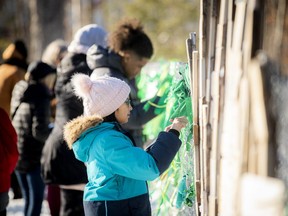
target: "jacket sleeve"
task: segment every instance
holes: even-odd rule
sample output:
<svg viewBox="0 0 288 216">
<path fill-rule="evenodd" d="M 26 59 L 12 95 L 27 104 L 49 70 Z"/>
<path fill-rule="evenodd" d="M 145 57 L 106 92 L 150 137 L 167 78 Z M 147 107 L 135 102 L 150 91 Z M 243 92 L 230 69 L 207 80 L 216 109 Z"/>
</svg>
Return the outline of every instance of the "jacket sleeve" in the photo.
<svg viewBox="0 0 288 216">
<path fill-rule="evenodd" d="M 160 133 L 155 141 L 148 147 L 146 151 L 150 154 L 151 154 L 155 161 L 160 173 L 160 175 L 167 169 L 174 158 L 179 149 L 181 145 L 181 141 L 178 137 L 174 132 L 170 131 L 171 132 L 160 132 Z"/>
<path fill-rule="evenodd" d="M 33 112 L 32 133 L 34 138 L 44 143 L 48 137 L 50 133 L 49 125 L 50 121 L 50 114 L 51 116 L 50 107 L 50 103 L 48 99 L 45 99 L 45 101 L 39 102 L 35 104 L 35 108 L 33 111 Z"/>
<path fill-rule="evenodd" d="M 105 159 L 110 167 L 112 173 L 113 173 L 130 178 L 140 180 L 153 180 L 159 176 L 159 171 L 153 157 L 142 149 L 137 147 L 134 147 L 128 137 L 123 138 L 123 134 L 118 135 L 114 134 L 105 139 L 105 145 L 103 145 L 103 155 L 105 155 Z"/>
</svg>

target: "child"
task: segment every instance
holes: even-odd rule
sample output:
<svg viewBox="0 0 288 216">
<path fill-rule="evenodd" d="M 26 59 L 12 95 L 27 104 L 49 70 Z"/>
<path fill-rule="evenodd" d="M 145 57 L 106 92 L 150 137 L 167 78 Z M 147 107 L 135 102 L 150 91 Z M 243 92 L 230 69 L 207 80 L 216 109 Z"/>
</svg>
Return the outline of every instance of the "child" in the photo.
<svg viewBox="0 0 288 216">
<path fill-rule="evenodd" d="M 178 137 L 181 129 L 188 123 L 186 117 L 175 118 L 170 126 L 167 127 L 165 132 L 161 132 L 155 142 L 146 151 L 136 146 L 135 142 L 128 132 L 123 129 L 121 125 L 127 122 L 132 109 L 129 98 L 130 88 L 128 84 L 121 80 L 113 77 L 104 76 L 91 80 L 88 75 L 80 74 L 75 74 L 72 79 L 72 83 L 76 95 L 83 99 L 84 115 L 76 118 L 64 126 L 64 138 L 68 144 L 69 148 L 73 149 L 76 158 L 86 163 L 89 182 L 86 185 L 84 193 L 84 210 L 86 216 L 105 215 L 114 216 L 140 215 L 151 216 L 151 210 L 146 180 L 153 180 L 163 173 L 169 166 L 180 147 L 181 141 Z"/>
</svg>

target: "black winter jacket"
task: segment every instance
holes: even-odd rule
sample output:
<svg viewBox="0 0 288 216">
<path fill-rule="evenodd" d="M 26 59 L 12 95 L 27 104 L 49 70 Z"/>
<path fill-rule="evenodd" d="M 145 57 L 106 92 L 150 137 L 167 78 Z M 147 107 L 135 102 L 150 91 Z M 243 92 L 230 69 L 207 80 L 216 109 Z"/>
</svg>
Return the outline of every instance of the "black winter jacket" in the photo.
<svg viewBox="0 0 288 216">
<path fill-rule="evenodd" d="M 40 160 L 44 144 L 50 132 L 49 126 L 51 113 L 50 112 L 50 101 L 51 97 L 48 88 L 43 84 L 39 83 L 29 84 L 25 81 L 19 81 L 15 86 L 12 94 L 11 109 L 11 114 L 15 114 L 12 121 L 18 136 L 18 144 L 19 158 L 16 166 L 16 170 L 25 173 L 29 172 L 34 169 L 38 166 L 40 166 Z"/>
<path fill-rule="evenodd" d="M 88 183 L 87 179 L 86 168 L 83 162 L 81 162 L 75 158 L 73 151 L 69 150 L 66 143 L 63 138 L 63 127 L 67 122 L 76 117 L 83 114 L 83 108 L 82 101 L 77 98 L 74 94 L 70 80 L 75 73 L 82 73 L 90 75 L 91 71 L 86 63 L 86 54 L 80 54 L 68 53 L 61 62 L 60 66 L 57 70 L 57 79 L 55 88 L 55 92 L 57 101 L 56 112 L 54 127 L 50 135 L 45 144 L 43 152 L 43 156 L 41 161 L 42 165 L 42 173 L 45 183 L 50 184 L 70 185 Z"/>
<path fill-rule="evenodd" d="M 122 57 L 110 50 L 103 48 L 100 46 L 93 45 L 89 50 L 87 54 L 87 64 L 93 71 L 91 76 L 92 78 L 100 76 L 106 75 L 118 78 L 126 82 L 130 86 L 131 90 L 130 96 L 131 102 L 133 109 L 130 116 L 128 123 L 124 124 L 123 127 L 126 130 L 132 135 L 135 141 L 137 146 L 143 147 L 143 133 L 142 135 L 143 125 L 145 124 L 156 116 L 155 112 L 155 108 L 151 105 L 147 112 L 143 109 L 147 101 L 140 102 L 140 100 L 137 95 L 138 91 L 135 81 L 135 79 L 129 80 L 125 75 L 125 73 L 121 63 L 121 58 Z M 153 103 L 157 104 L 160 98 L 156 96 L 154 99 L 150 99 Z"/>
</svg>

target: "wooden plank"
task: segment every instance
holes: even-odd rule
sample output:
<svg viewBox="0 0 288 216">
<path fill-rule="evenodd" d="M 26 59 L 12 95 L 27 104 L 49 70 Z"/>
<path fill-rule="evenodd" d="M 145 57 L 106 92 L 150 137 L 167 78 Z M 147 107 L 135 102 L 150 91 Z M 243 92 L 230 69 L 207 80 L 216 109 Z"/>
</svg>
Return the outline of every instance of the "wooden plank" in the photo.
<svg viewBox="0 0 288 216">
<path fill-rule="evenodd" d="M 196 198 L 196 202 L 197 214 L 199 214 L 198 210 L 200 205 L 201 205 L 201 184 L 200 163 L 200 144 L 199 129 L 199 125 L 198 104 L 198 52 L 194 50 L 193 54 L 192 69 L 193 74 L 192 75 L 192 79 L 193 83 L 192 84 L 193 89 L 192 94 L 192 98 L 193 104 L 192 102 L 193 110 L 193 128 L 194 148 L 194 176 L 195 182 Z"/>
<path fill-rule="evenodd" d="M 212 142 L 209 164 L 210 162 L 210 173 L 209 178 L 210 176 L 209 182 L 210 180 L 209 197 L 209 215 L 213 216 L 218 214 L 216 213 L 217 205 L 216 207 L 217 191 L 217 183 L 218 153 L 218 122 L 219 100 L 219 70 L 218 72 L 214 71 L 212 74 L 211 91 L 212 100 L 211 101 L 211 108 L 212 130 L 212 135 L 211 144 Z"/>
<path fill-rule="evenodd" d="M 211 90 L 211 95 L 212 99 L 211 106 L 211 115 L 212 133 L 211 142 L 210 167 L 210 183 L 209 206 L 209 215 L 217 215 L 217 211 L 218 207 L 217 208 L 218 191 L 217 193 L 218 187 L 218 183 L 217 178 L 218 180 L 219 160 L 218 162 L 219 154 L 219 146 L 218 142 L 219 138 L 218 136 L 219 114 L 219 99 L 220 95 L 219 93 L 220 89 L 219 82 L 219 78 L 220 68 L 224 66 L 223 53 L 224 48 L 223 43 L 224 40 L 223 37 L 225 35 L 224 28 L 227 22 L 228 5 L 226 0 L 222 0 L 220 4 L 220 8 L 219 21 L 217 28 L 215 56 L 215 61 L 214 72 L 212 73 Z"/>
<path fill-rule="evenodd" d="M 206 34 L 206 22 L 207 18 L 205 14 L 206 12 L 206 8 L 207 2 L 202 0 L 200 2 L 200 7 L 199 28 L 199 60 L 198 81 L 198 95 L 199 127 L 199 137 L 200 165 L 200 190 L 201 188 L 200 195 L 201 199 L 200 204 L 201 202 L 201 207 L 202 208 L 198 207 L 197 212 L 200 216 L 204 215 L 203 204 L 204 199 L 203 197 L 203 193 L 204 177 L 203 179 L 204 172 L 202 160 L 203 156 L 203 126 L 202 107 L 204 102 L 205 90 L 205 62 Z"/>
<path fill-rule="evenodd" d="M 199 131 L 199 127 L 198 104 L 198 81 L 199 83 L 198 76 L 198 51 L 196 51 L 196 33 L 194 32 L 190 34 L 190 39 L 189 37 L 186 41 L 186 48 L 188 60 L 189 70 L 190 72 L 189 77 L 192 96 L 191 98 L 192 102 L 193 118 L 193 128 L 194 154 L 193 156 L 194 160 L 194 181 L 196 197 L 195 198 L 195 211 L 197 216 L 200 215 L 199 208 L 201 205 L 201 187 L 200 164 L 200 147 L 199 143 L 200 143 Z"/>
<path fill-rule="evenodd" d="M 256 145 L 257 155 L 257 161 L 255 161 L 257 165 L 257 174 L 267 176 L 268 174 L 268 128 L 266 114 L 264 98 L 262 78 L 261 72 L 260 65 L 259 61 L 255 59 L 255 60 L 251 61 L 247 70 L 251 73 L 248 73 L 250 89 L 251 105 L 251 123 L 253 127 L 253 137 L 254 137 L 252 145 Z"/>
<path fill-rule="evenodd" d="M 239 123 L 241 120 L 241 112 L 239 100 L 240 87 L 241 83 L 241 77 L 243 73 L 242 68 L 242 46 L 243 32 L 246 9 L 246 1 L 237 1 L 236 5 L 235 22 L 233 26 L 232 39 L 231 44 L 232 46 L 230 50 L 228 44 L 227 48 L 229 53 L 226 60 L 227 67 L 225 73 L 225 95 L 223 117 L 223 127 L 221 131 L 221 144 L 220 149 L 222 157 L 220 163 L 220 178 L 219 185 L 220 183 L 219 202 L 219 210 L 218 214 L 224 216 L 232 216 L 237 215 L 237 194 L 241 169 L 241 157 L 240 130 L 241 128 Z M 228 18 L 230 15 L 231 9 L 229 9 Z M 232 121 L 236 123 L 231 126 Z"/>
<path fill-rule="evenodd" d="M 201 186 L 201 202 L 202 214 L 200 215 L 208 215 L 208 199 L 209 187 L 208 183 L 209 165 L 207 143 L 207 137 L 208 113 L 208 106 L 209 105 L 206 104 L 202 105 L 202 135 L 203 139 L 202 144 L 202 154 L 200 155 L 200 159 L 202 164 L 201 169 L 201 179 L 202 177 Z"/>
<path fill-rule="evenodd" d="M 246 173 L 248 174 L 243 175 L 241 179 L 240 188 L 241 188 L 240 199 L 241 206 L 240 211 L 240 216 L 253 216 L 257 215 L 266 216 L 270 216 L 274 215 L 280 216 L 284 216 L 285 187 L 284 183 L 280 180 L 275 178 L 259 176 L 252 174 Z"/>
<path fill-rule="evenodd" d="M 249 63 L 251 60 L 252 53 L 253 34 L 254 16 L 254 12 L 256 4 L 256 0 L 250 0 L 247 4 L 247 9 L 245 21 L 245 25 L 243 37 L 243 76 L 248 82 L 247 89 L 243 88 L 242 87 L 242 91 L 251 91 L 244 93 L 248 95 L 245 97 L 244 95 L 241 99 L 241 105 L 242 109 L 248 111 L 242 113 L 241 130 L 240 142 L 243 147 L 242 158 L 242 172 L 252 171 L 255 172 L 257 168 L 257 164 L 253 162 L 257 161 L 256 157 L 254 157 L 257 151 L 257 146 L 255 146 L 253 142 L 254 138 L 254 131 L 251 127 L 251 123 L 249 119 L 253 118 L 253 114 L 250 113 L 251 111 L 250 107 L 253 102 L 249 96 L 249 92 L 250 94 L 252 89 L 254 89 L 253 85 L 251 85 L 251 80 L 249 79 L 249 75 L 254 72 L 247 68 Z M 246 101 L 249 100 L 249 102 Z"/>
</svg>

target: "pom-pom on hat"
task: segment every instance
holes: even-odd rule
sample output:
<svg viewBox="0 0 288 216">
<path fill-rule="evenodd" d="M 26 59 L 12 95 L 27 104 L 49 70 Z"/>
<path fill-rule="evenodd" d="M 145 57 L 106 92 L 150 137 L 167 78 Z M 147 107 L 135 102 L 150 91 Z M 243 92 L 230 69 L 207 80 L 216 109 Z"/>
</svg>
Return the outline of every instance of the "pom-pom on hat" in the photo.
<svg viewBox="0 0 288 216">
<path fill-rule="evenodd" d="M 78 73 L 74 75 L 71 80 L 73 85 L 75 94 L 79 97 L 83 99 L 84 115 L 94 115 L 96 114 L 102 116 L 100 117 L 105 117 L 111 114 L 119 108 L 125 101 L 129 96 L 130 92 L 130 88 L 128 84 L 121 80 L 113 77 L 103 76 L 97 78 L 93 80 L 87 75 Z"/>
<path fill-rule="evenodd" d="M 107 45 L 107 33 L 105 29 L 101 27 L 96 24 L 90 24 L 81 28 L 76 32 L 72 41 L 68 47 L 69 52 L 86 54 L 90 46 L 94 44 L 104 47 L 108 46 Z"/>
</svg>

